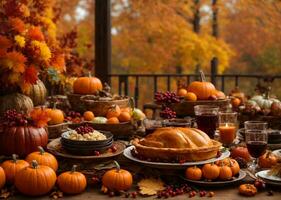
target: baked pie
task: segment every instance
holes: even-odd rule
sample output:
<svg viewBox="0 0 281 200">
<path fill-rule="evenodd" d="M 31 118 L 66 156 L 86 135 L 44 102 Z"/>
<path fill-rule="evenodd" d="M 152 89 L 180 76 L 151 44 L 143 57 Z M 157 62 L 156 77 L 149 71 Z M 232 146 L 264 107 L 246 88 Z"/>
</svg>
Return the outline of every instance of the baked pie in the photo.
<svg viewBox="0 0 281 200">
<path fill-rule="evenodd" d="M 165 162 L 172 162 L 176 161 L 180 162 L 199 161 L 210 159 L 216 157 L 222 144 L 220 142 L 210 139 L 207 134 L 195 128 L 184 128 L 166 127 L 157 129 L 151 134 L 142 139 L 136 139 L 132 142 L 135 147 L 135 154 L 139 157 L 144 159 L 160 161 Z"/>
</svg>

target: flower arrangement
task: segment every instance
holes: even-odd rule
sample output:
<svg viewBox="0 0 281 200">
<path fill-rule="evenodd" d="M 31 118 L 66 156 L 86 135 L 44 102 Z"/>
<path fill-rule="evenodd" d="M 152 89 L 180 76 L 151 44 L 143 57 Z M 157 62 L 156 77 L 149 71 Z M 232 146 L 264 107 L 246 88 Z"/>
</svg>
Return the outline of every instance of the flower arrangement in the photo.
<svg viewBox="0 0 281 200">
<path fill-rule="evenodd" d="M 65 61 L 64 54 L 56 35 L 56 26 L 54 22 L 53 5 L 54 7 L 55 0 L 2 0 L 0 3 L 0 22 L 1 26 L 0 33 L 0 83 L 2 92 L 11 88 L 19 89 L 23 92 L 28 91 L 31 85 L 36 83 L 39 73 L 43 72 L 46 74 L 50 71 L 60 74 L 65 71 Z"/>
</svg>

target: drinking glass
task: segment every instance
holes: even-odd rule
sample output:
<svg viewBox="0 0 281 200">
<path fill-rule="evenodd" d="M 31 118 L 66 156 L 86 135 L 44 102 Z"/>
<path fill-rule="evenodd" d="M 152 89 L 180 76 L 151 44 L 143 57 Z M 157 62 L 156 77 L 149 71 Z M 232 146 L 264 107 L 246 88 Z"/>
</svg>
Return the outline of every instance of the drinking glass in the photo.
<svg viewBox="0 0 281 200">
<path fill-rule="evenodd" d="M 220 140 L 223 144 L 224 146 L 228 146 L 232 144 L 232 143 L 236 137 L 237 118 L 237 112 L 219 112 L 219 130 Z"/>
<path fill-rule="evenodd" d="M 253 162 L 250 164 L 249 169 L 254 172 L 256 171 L 258 167 L 257 163 L 257 159 L 261 156 L 266 152 L 267 146 L 268 137 L 267 130 L 259 130 L 255 129 L 251 130 L 252 129 L 246 129 L 245 134 L 245 139 L 248 151 L 249 151 L 249 153 L 253 158 Z"/>
<path fill-rule="evenodd" d="M 244 123 L 245 131 L 248 130 L 266 130 L 268 127 L 268 123 L 263 121 L 245 121 Z"/>
<path fill-rule="evenodd" d="M 198 106 L 194 106 L 195 117 L 198 129 L 199 129 L 204 132 L 211 138 L 213 139 L 215 134 L 216 129 L 218 124 L 218 117 L 219 107 L 214 106 L 210 105 L 196 105 Z"/>
</svg>

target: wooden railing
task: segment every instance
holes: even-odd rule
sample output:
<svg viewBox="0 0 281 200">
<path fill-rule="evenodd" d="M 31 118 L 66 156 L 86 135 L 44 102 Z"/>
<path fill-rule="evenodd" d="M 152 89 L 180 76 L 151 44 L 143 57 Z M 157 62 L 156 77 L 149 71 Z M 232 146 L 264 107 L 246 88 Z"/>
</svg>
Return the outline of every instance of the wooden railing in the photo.
<svg viewBox="0 0 281 200">
<path fill-rule="evenodd" d="M 129 95 L 135 98 L 136 105 L 138 105 L 139 95 L 146 91 L 140 91 L 140 84 L 145 84 L 140 82 L 140 78 L 147 78 L 154 83 L 150 86 L 152 87 L 148 86 L 150 90 L 154 93 L 158 91 L 159 79 L 166 79 L 166 90 L 171 91 L 171 85 L 172 81 L 179 80 L 184 80 L 187 84 L 194 80 L 198 80 L 199 76 L 196 74 L 111 74 L 109 75 L 111 82 L 117 82 L 118 93 L 121 95 Z M 214 75 L 206 74 L 206 77 L 213 81 L 213 82 L 220 90 L 225 91 L 226 85 L 232 84 L 231 87 L 233 88 L 240 85 L 241 80 L 243 79 L 248 81 L 254 90 L 256 85 L 263 82 L 266 83 L 271 84 L 277 79 L 281 80 L 281 75 L 267 75 L 237 74 L 230 74 Z M 129 89 L 133 86 L 133 91 Z M 151 96 L 151 100 L 154 98 Z"/>
</svg>

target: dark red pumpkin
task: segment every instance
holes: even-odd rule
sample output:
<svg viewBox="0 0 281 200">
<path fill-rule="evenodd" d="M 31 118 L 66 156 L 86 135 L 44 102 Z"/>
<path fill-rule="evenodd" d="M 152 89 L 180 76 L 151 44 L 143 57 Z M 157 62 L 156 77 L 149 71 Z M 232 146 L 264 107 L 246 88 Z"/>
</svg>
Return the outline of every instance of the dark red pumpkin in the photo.
<svg viewBox="0 0 281 200">
<path fill-rule="evenodd" d="M 39 128 L 32 126 L 10 126 L 12 127 L 5 126 L 0 132 L 0 155 L 7 155 L 16 154 L 20 156 L 21 157 L 28 155 L 28 154 L 37 150 L 38 146 L 46 147 L 46 146 L 48 142 L 48 135 L 45 129 L 43 128 Z"/>
</svg>

